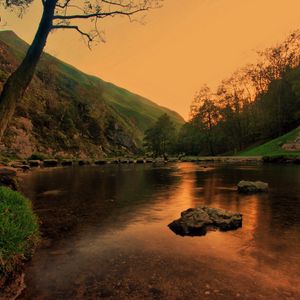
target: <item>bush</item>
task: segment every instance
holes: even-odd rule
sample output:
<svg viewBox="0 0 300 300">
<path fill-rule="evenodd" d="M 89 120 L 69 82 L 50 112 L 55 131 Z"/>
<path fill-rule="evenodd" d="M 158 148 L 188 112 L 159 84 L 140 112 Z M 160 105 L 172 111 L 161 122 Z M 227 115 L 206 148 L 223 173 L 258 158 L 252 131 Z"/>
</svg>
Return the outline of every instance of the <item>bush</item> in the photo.
<svg viewBox="0 0 300 300">
<path fill-rule="evenodd" d="M 28 156 L 28 160 L 40 160 L 42 161 L 48 157 L 44 154 L 42 153 L 33 153 L 29 158 Z"/>
<path fill-rule="evenodd" d="M 0 273 L 12 272 L 14 269 L 26 259 L 30 258 L 39 238 L 39 234 L 37 218 L 33 212 L 29 201 L 19 193 L 5 187 L 0 187 Z"/>
</svg>

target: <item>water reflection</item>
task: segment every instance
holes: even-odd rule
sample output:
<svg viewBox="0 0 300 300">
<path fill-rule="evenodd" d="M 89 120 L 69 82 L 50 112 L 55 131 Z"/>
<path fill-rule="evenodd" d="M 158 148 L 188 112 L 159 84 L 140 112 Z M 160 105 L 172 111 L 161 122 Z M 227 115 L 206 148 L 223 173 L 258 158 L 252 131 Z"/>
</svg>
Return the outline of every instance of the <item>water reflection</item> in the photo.
<svg viewBox="0 0 300 300">
<path fill-rule="evenodd" d="M 186 299 L 296 299 L 300 297 L 300 291 L 297 285 L 300 275 L 299 231 L 300 227 L 300 168 L 295 166 L 230 166 L 214 165 L 208 166 L 187 163 L 164 166 L 137 165 L 70 168 L 33 173 L 24 179 L 23 190 L 32 199 L 36 210 L 43 222 L 44 237 L 51 240 L 40 249 L 29 266 L 26 275 L 28 288 L 20 299 Z M 181 211 L 200 204 L 243 212 L 243 228 L 228 233 L 213 232 L 204 237 L 191 238 L 175 236 L 166 225 L 178 217 Z M 269 194 L 239 196 L 235 190 L 236 183 L 241 179 L 269 181 L 271 189 Z"/>
</svg>

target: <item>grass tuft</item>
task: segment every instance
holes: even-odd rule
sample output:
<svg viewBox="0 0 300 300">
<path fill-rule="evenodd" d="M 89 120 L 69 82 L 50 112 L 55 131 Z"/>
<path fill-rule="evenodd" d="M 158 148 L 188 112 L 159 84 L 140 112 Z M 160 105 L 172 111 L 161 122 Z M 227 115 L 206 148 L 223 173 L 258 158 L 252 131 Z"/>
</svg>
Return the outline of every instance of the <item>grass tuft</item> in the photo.
<svg viewBox="0 0 300 300">
<path fill-rule="evenodd" d="M 37 218 L 33 212 L 29 201 L 21 194 L 5 187 L 0 187 L 0 273 L 4 274 L 12 271 L 25 260 L 31 257 L 33 251 L 39 239 L 39 231 Z"/>
</svg>

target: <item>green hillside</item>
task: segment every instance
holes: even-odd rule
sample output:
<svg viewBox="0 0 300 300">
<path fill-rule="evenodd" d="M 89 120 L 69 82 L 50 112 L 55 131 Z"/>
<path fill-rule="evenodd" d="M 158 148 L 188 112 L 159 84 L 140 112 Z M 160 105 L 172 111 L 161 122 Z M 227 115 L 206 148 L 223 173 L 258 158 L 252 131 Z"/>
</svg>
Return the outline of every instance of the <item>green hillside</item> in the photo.
<svg viewBox="0 0 300 300">
<path fill-rule="evenodd" d="M 283 149 L 282 146 L 287 143 L 293 142 L 296 138 L 300 136 L 300 127 L 299 127 L 291 131 L 290 131 L 290 132 L 270 141 L 263 144 L 259 146 L 248 149 L 239 153 L 240 156 L 270 156 L 279 155 L 300 156 L 300 151 L 288 151 Z"/>
<path fill-rule="evenodd" d="M 184 122 L 183 118 L 175 112 L 160 106 L 149 100 L 94 76 L 88 75 L 50 55 L 45 53 L 42 57 L 38 66 L 35 77 L 23 101 L 18 107 L 16 117 L 25 117 L 31 120 L 35 128 L 33 134 L 36 141 L 44 147 L 50 143 L 52 148 L 66 152 L 81 152 L 79 143 L 85 144 L 85 149 L 89 148 L 88 144 L 93 144 L 97 147 L 101 146 L 106 152 L 112 151 L 115 146 L 119 149 L 140 147 L 145 130 L 154 124 L 157 118 L 164 113 L 168 114 L 177 127 L 181 126 Z M 4 82 L 7 77 L 20 61 L 29 45 L 22 40 L 12 31 L 0 31 L 0 51 L 0 82 Z M 41 137 L 45 127 L 50 127 L 47 137 Z M 65 144 L 61 147 L 56 140 L 60 135 Z M 67 125 L 61 126 L 60 120 L 66 118 Z M 74 136 L 81 136 L 75 145 Z M 39 145 L 32 148 L 40 148 Z M 81 116 L 86 113 L 86 117 Z M 53 122 L 56 117 L 56 122 Z"/>
</svg>

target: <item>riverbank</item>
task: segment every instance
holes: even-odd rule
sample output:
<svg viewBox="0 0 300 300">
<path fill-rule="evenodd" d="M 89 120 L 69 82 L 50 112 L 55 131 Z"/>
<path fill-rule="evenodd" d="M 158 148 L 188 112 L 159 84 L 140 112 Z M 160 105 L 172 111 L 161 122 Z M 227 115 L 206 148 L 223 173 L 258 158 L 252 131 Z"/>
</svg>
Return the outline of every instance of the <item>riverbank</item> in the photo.
<svg viewBox="0 0 300 300">
<path fill-rule="evenodd" d="M 4 158 L 0 159 L 0 186 L 5 185 L 10 187 L 15 190 L 17 189 L 17 182 L 16 178 L 26 175 L 28 171 L 40 168 L 70 167 L 75 166 L 85 166 L 92 165 L 99 166 L 109 164 L 159 164 L 178 163 L 191 162 L 205 164 L 213 163 L 232 164 L 243 164 L 247 163 L 254 164 L 270 163 L 289 164 L 300 164 L 300 156 L 295 154 L 291 154 L 287 155 L 252 156 L 193 156 L 171 157 L 165 159 L 161 158 L 139 157 L 118 157 L 93 160 L 67 159 L 56 159 L 56 158 L 40 160 L 34 160 L 30 159 L 26 160 L 13 160 L 10 158 Z"/>
<path fill-rule="evenodd" d="M 24 277 L 23 272 L 24 262 L 31 258 L 39 240 L 38 220 L 32 210 L 30 202 L 21 194 L 6 187 L 1 186 L 0 189 L 0 299 L 15 299 L 25 287 L 24 282 Z"/>
<path fill-rule="evenodd" d="M 21 171 L 26 171 L 31 168 L 42 167 L 47 167 L 70 166 L 77 165 L 81 166 L 88 165 L 120 164 L 136 164 L 161 163 L 184 162 L 220 162 L 229 163 L 242 162 L 240 163 L 249 162 L 263 162 L 263 156 L 184 156 L 182 157 L 169 157 L 166 159 L 161 158 L 139 157 L 119 157 L 100 159 L 95 160 L 63 159 L 58 159 L 54 158 L 41 160 L 19 160 L 3 159 L 2 162 L 0 160 L 0 165 L 17 169 Z"/>
<path fill-rule="evenodd" d="M 160 158 L 138 157 L 121 157 L 109 158 L 94 160 L 64 159 L 54 159 L 56 158 L 40 160 L 12 160 L 7 158 L 0 160 L 0 185 L 7 185 L 16 190 L 11 178 L 21 176 L 25 174 L 31 169 L 42 168 L 67 167 L 77 166 L 115 164 L 159 164 L 176 163 L 187 162 L 204 163 L 202 164 L 211 163 L 237 164 L 252 163 L 256 164 L 267 163 L 294 164 L 300 164 L 300 156 L 295 154 L 291 154 L 287 155 L 252 156 L 194 156 L 170 157 L 166 159 Z M 14 175 L 9 174 L 9 179 L 5 178 L 3 183 L 3 175 L 1 172 L 3 169 L 7 170 L 11 173 L 17 173 Z"/>
</svg>

